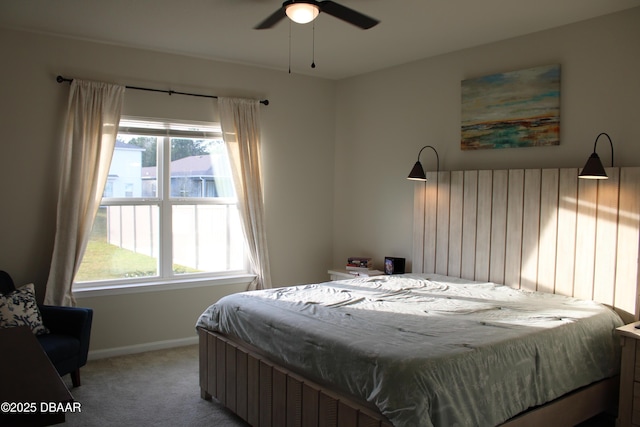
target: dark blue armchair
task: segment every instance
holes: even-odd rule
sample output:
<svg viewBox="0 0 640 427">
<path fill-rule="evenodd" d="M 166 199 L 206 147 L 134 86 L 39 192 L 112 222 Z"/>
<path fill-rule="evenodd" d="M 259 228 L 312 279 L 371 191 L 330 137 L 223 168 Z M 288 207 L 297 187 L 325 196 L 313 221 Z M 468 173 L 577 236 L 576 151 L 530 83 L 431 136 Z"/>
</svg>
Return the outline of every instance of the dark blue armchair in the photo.
<svg viewBox="0 0 640 427">
<path fill-rule="evenodd" d="M 38 305 L 42 318 L 42 322 L 49 331 L 48 333 L 35 336 L 61 377 L 70 373 L 73 385 L 77 387 L 81 385 L 80 376 L 80 368 L 86 364 L 89 347 L 93 310 L 89 308 L 69 307 L 42 305 Z M 15 285 L 8 273 L 0 270 L 0 294 L 6 295 L 16 290 Z"/>
</svg>

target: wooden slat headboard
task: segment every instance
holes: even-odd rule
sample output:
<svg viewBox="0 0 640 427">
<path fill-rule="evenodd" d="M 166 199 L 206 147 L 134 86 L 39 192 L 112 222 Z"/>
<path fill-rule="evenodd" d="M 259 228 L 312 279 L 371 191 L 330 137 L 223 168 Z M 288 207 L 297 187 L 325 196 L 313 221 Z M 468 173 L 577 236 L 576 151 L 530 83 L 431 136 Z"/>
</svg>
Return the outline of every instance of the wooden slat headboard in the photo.
<svg viewBox="0 0 640 427">
<path fill-rule="evenodd" d="M 638 319 L 638 285 L 640 281 L 638 258 L 640 251 L 640 167 L 606 168 L 609 179 L 599 181 L 578 179 L 579 169 L 484 170 L 427 172 L 427 182 L 415 184 L 414 205 L 414 223 L 413 272 L 435 273 L 481 281 L 489 281 L 527 290 L 536 290 L 595 300 L 614 308 L 627 323 Z"/>
</svg>

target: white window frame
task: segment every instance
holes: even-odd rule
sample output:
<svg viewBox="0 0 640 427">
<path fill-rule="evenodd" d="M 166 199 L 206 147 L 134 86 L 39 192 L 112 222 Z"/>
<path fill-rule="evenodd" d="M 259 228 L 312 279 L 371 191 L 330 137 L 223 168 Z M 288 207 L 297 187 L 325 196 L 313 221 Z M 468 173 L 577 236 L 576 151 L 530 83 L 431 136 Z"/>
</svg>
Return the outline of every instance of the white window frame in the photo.
<svg viewBox="0 0 640 427">
<path fill-rule="evenodd" d="M 228 270 L 220 272 L 185 273 L 177 274 L 173 273 L 173 259 L 172 252 L 173 242 L 172 219 L 172 207 L 178 205 L 220 205 L 237 204 L 237 199 L 217 197 L 213 198 L 191 197 L 170 197 L 170 154 L 166 152 L 170 145 L 171 138 L 182 137 L 187 138 L 222 139 L 222 132 L 219 123 L 172 120 L 127 116 L 122 116 L 118 134 L 129 134 L 158 137 L 157 150 L 162 166 L 158 165 L 156 181 L 157 185 L 155 198 L 118 198 L 108 197 L 102 199 L 101 206 L 132 206 L 137 205 L 158 206 L 160 223 L 159 228 L 158 276 L 78 282 L 73 283 L 74 294 L 81 296 L 95 296 L 119 293 L 132 293 L 206 286 L 249 283 L 256 277 L 249 272 L 248 254 L 245 247 L 243 268 L 236 270 Z M 162 132 L 157 128 L 162 126 Z M 146 124 L 153 123 L 153 127 Z"/>
</svg>

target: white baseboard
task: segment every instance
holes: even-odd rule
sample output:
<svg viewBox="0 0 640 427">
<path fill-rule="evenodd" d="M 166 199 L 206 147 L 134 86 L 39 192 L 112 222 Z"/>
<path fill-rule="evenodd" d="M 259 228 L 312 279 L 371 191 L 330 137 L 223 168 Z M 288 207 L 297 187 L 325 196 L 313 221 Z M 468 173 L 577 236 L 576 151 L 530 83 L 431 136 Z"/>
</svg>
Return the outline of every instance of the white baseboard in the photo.
<svg viewBox="0 0 640 427">
<path fill-rule="evenodd" d="M 153 342 L 113 348 L 89 351 L 88 356 L 88 360 L 94 360 L 118 356 L 140 353 L 144 352 L 184 346 L 198 344 L 198 336 L 193 336 L 193 337 Z"/>
</svg>

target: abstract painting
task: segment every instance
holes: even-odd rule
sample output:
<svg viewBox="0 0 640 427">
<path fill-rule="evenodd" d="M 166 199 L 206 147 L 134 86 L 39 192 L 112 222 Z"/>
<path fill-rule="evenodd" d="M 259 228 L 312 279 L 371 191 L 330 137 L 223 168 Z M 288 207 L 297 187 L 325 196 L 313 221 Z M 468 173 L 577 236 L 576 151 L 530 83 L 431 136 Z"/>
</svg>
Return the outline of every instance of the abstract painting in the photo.
<svg viewBox="0 0 640 427">
<path fill-rule="evenodd" d="M 559 145 L 560 96 L 560 64 L 551 65 L 469 79 L 462 81 L 461 141 L 461 150 L 547 146 Z"/>
</svg>

